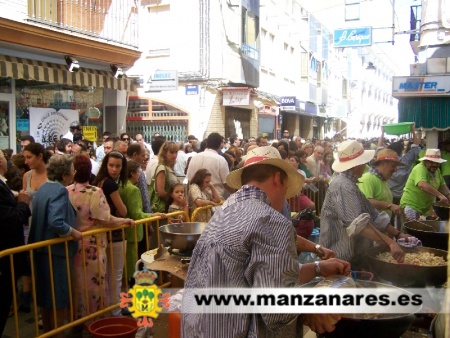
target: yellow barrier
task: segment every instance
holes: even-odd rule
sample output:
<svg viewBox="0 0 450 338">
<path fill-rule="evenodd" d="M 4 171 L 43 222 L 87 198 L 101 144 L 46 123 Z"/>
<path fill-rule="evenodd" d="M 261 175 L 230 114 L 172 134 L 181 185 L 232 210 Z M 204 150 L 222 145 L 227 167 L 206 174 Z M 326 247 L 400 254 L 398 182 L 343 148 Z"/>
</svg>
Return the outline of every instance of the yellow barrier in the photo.
<svg viewBox="0 0 450 338">
<path fill-rule="evenodd" d="M 52 303 L 53 307 L 52 312 L 54 323 L 56 323 L 57 315 L 56 311 L 55 288 L 53 277 L 52 259 L 51 246 L 60 243 L 64 243 L 66 256 L 65 261 L 66 267 L 70 266 L 70 259 L 68 256 L 68 242 L 73 240 L 69 237 L 67 238 L 53 239 L 0 251 L 0 258 L 9 257 L 12 277 L 11 282 L 15 291 L 16 281 L 20 276 L 15 276 L 14 265 L 14 255 L 25 252 L 28 252 L 30 256 L 31 274 L 35 331 L 35 337 L 43 338 L 52 336 L 78 326 L 100 316 L 109 314 L 109 312 L 119 307 L 119 303 L 115 303 L 100 309 L 81 318 L 75 319 L 72 292 L 72 287 L 71 268 L 67 269 L 69 285 L 69 308 L 68 323 L 45 333 L 40 334 L 38 324 L 39 317 L 36 299 L 36 295 L 39 290 L 36 290 L 36 283 L 34 254 L 37 249 L 48 248 L 48 257 L 50 265 L 50 276 L 52 295 Z M 144 230 L 146 245 L 146 250 L 150 250 L 149 231 L 149 226 L 154 227 L 153 234 L 157 236 L 156 239 L 158 249 L 161 244 L 159 230 L 160 221 L 165 219 L 158 216 L 148 218 L 136 221 L 136 225 L 144 225 Z M 125 230 L 130 225 L 123 225 L 115 228 L 104 228 L 83 232 L 83 237 L 100 235 L 106 233 L 111 243 L 111 231 L 121 229 L 123 238 L 125 238 Z M 14 317 L 8 320 L 14 320 L 15 337 L 21 338 L 18 311 L 18 302 L 16 292 L 13 292 L 13 307 Z M 134 272 L 127 271 L 126 264 L 124 264 L 124 270 L 123 274 L 125 282 L 122 286 L 122 290 L 129 290 L 128 278 L 132 276 Z M 188 222 L 190 217 L 183 211 L 178 211 L 165 215 L 168 217 L 173 217 L 183 215 Z M 83 273 L 86 277 L 86 259 L 85 250 L 82 250 L 82 257 Z M 88 294 L 87 282 L 85 277 L 84 294 L 87 300 Z M 101 287 L 99 284 L 100 304 L 103 304 L 103 296 Z M 160 274 L 159 284 L 164 287 L 163 274 Z M 134 227 L 134 238 L 137 243 L 137 231 Z M 97 261 L 98 273 L 100 273 L 100 263 L 98 259 Z M 109 244 L 107 249 L 112 253 L 112 246 Z M 108 263 L 114 269 L 114 260 Z M 138 249 L 136 245 L 136 254 L 139 259 Z M 97 252 L 99 252 L 99 244 L 97 240 Z M 85 245 L 80 241 L 81 249 Z M 124 261 L 126 258 L 126 252 L 124 249 Z M 116 286 L 113 282 L 112 289 L 114 290 Z M 124 240 L 122 245 L 126 246 Z"/>
<path fill-rule="evenodd" d="M 211 213 L 206 212 L 216 206 L 222 205 L 225 201 L 221 201 L 221 202 L 214 205 L 211 205 L 199 207 L 193 210 L 191 214 L 191 222 L 208 222 L 211 217 Z"/>
</svg>

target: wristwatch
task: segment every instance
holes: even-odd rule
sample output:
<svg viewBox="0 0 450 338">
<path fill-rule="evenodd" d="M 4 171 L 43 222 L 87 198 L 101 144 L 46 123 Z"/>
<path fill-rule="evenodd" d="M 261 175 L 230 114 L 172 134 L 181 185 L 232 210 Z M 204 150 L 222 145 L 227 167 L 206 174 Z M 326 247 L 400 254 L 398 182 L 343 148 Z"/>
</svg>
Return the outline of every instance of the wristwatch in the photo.
<svg viewBox="0 0 450 338">
<path fill-rule="evenodd" d="M 314 264 L 315 273 L 316 277 L 321 276 L 320 261 L 315 261 Z"/>
<path fill-rule="evenodd" d="M 320 257 L 324 256 L 324 251 L 323 253 L 322 246 L 320 244 L 316 244 L 315 247 L 315 251 L 316 255 Z"/>
</svg>

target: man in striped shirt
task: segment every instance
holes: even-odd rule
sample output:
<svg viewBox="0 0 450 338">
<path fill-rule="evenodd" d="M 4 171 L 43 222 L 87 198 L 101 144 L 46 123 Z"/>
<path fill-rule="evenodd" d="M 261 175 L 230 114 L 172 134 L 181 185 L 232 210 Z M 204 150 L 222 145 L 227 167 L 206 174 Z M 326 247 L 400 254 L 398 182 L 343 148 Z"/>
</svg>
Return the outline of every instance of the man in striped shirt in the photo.
<svg viewBox="0 0 450 338">
<path fill-rule="evenodd" d="M 373 242 L 381 240 L 390 247 L 392 257 L 399 262 L 403 262 L 404 252 L 392 237 L 398 239 L 409 235 L 402 234 L 391 225 L 389 217 L 378 217 L 379 213 L 372 204 L 357 187 L 356 182 L 362 175 L 368 162 L 374 158 L 375 150 L 365 150 L 361 144 L 354 140 L 346 140 L 338 146 L 338 158 L 333 164 L 333 169 L 336 173 L 328 189 L 321 212 L 321 225 L 319 243 L 335 252 L 338 258 L 350 261 L 354 269 L 358 267 L 360 258 L 364 256 L 365 250 L 371 246 Z M 356 236 L 349 236 L 347 229 L 354 220 L 363 213 L 369 214 L 371 223 L 376 227 L 365 227 Z"/>
<path fill-rule="evenodd" d="M 282 160 L 278 151 L 274 147 L 266 146 L 256 148 L 250 151 L 242 168 L 231 172 L 227 177 L 227 185 L 239 190 L 228 198 L 214 215 L 197 243 L 192 257 L 185 284 L 185 295 L 189 288 L 214 288 L 218 287 L 237 288 L 266 288 L 295 287 L 320 275 L 324 276 L 349 273 L 350 263 L 333 258 L 314 263 L 299 265 L 298 260 L 298 251 L 306 246 L 296 235 L 291 221 L 280 213 L 287 198 L 295 196 L 304 182 L 304 177 L 300 174 L 286 161 Z M 184 337 L 302 337 L 302 326 L 297 314 L 208 314 L 188 313 L 192 305 L 189 299 L 182 302 L 182 332 Z M 333 331 L 340 315 L 317 314 L 304 316 L 304 323 L 314 331 L 320 333 Z M 314 243 L 309 250 L 314 251 Z"/>
</svg>

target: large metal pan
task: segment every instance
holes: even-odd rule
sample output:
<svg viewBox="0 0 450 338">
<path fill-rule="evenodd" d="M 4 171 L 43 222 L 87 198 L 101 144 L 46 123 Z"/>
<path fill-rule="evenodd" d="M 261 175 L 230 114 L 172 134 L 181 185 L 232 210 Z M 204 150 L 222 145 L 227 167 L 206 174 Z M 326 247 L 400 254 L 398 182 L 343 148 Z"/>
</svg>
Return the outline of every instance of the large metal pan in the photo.
<svg viewBox="0 0 450 338">
<path fill-rule="evenodd" d="M 404 223 L 404 226 L 407 232 L 413 236 L 421 240 L 423 246 L 448 251 L 449 232 L 449 228 L 448 221 L 422 221 L 418 222 L 414 221 Z"/>
<path fill-rule="evenodd" d="M 404 287 L 414 287 L 437 286 L 444 284 L 447 279 L 447 266 L 422 266 L 406 264 L 401 264 L 389 263 L 376 258 L 379 253 L 385 252 L 389 252 L 389 248 L 384 246 L 370 248 L 366 252 L 366 256 L 364 262 L 375 275 L 384 280 L 392 282 L 394 285 Z M 403 248 L 404 252 L 407 253 L 429 252 L 444 258 L 447 262 L 447 251 L 425 247 L 416 247 L 414 248 Z"/>
<path fill-rule="evenodd" d="M 207 224 L 208 223 L 194 222 L 187 222 L 185 223 L 176 223 L 160 226 L 159 230 L 162 237 L 164 241 L 164 245 L 168 246 L 172 249 L 187 250 L 193 250 L 196 244 Z"/>
<path fill-rule="evenodd" d="M 337 323 L 334 331 L 320 335 L 320 337 L 329 338 L 381 338 L 397 338 L 401 337 L 403 333 L 407 331 L 413 322 L 415 318 L 414 314 L 386 314 L 379 318 L 373 318 L 369 319 L 357 314 L 358 318 L 354 318 L 354 315 L 350 314 L 342 314 L 342 319 Z M 357 287 L 374 288 L 396 288 L 395 286 L 371 281 L 357 280 Z M 316 279 L 306 284 L 302 285 L 302 287 L 314 287 L 320 280 Z"/>
<path fill-rule="evenodd" d="M 450 212 L 450 205 L 437 202 L 433 204 L 433 208 L 437 216 L 442 220 L 449 220 Z"/>
</svg>

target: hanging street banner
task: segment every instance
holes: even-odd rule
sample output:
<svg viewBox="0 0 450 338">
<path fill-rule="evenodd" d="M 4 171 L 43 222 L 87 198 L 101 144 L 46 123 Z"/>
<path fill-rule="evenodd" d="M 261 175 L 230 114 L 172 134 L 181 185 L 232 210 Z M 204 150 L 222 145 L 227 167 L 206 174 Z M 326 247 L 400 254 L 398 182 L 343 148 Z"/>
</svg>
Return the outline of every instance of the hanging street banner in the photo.
<svg viewBox="0 0 450 338">
<path fill-rule="evenodd" d="M 338 29 L 334 30 L 333 34 L 334 48 L 355 47 L 368 46 L 372 45 L 372 27 L 361 27 L 357 28 Z"/>
</svg>

